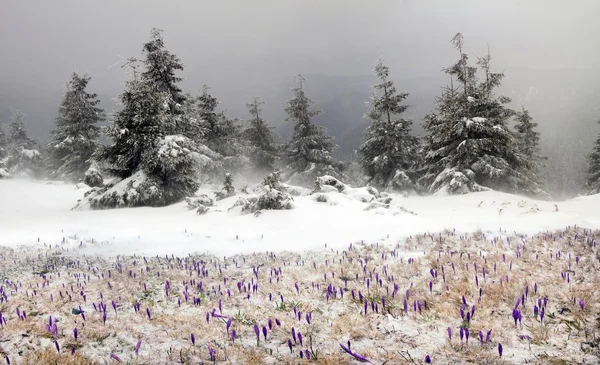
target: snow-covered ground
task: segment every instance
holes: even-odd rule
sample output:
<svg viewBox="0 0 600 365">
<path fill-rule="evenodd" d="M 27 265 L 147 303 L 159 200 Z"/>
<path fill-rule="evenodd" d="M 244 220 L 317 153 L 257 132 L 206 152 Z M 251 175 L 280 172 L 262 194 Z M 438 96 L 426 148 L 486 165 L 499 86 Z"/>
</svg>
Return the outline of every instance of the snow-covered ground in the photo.
<svg viewBox="0 0 600 365">
<path fill-rule="evenodd" d="M 359 364 L 341 345 L 377 364 L 422 364 L 429 357 L 432 364 L 600 364 L 599 342 L 600 278 L 597 243 L 600 238 L 599 195 L 559 203 L 535 201 L 491 191 L 461 196 L 409 198 L 394 195 L 388 207 L 376 207 L 360 201 L 367 189 L 349 189 L 295 197 L 295 209 L 242 215 L 236 209 L 228 211 L 238 197 L 224 199 L 203 216 L 187 209 L 185 202 L 164 208 L 140 208 L 100 211 L 70 210 L 87 189 L 60 183 L 9 180 L 0 182 L 0 356 L 14 364 L 100 364 L 120 362 L 115 357 L 131 364 L 200 363 L 263 364 Z"/>
<path fill-rule="evenodd" d="M 66 238 L 65 248 L 77 246 L 83 240 L 86 250 L 110 255 L 123 254 L 168 254 L 183 255 L 196 252 L 223 255 L 270 251 L 300 251 L 323 248 L 326 244 L 331 248 L 343 248 L 355 241 L 394 243 L 411 235 L 454 229 L 458 232 L 472 232 L 478 229 L 493 234 L 500 230 L 528 234 L 575 225 L 591 228 L 600 228 L 600 195 L 578 198 L 558 203 L 534 200 L 497 192 L 484 192 L 458 196 L 415 197 L 407 198 L 394 194 L 390 209 L 382 208 L 366 211 L 367 204 L 340 193 L 330 191 L 328 203 L 317 202 L 314 195 L 294 197 L 295 209 L 284 211 L 265 211 L 258 217 L 228 211 L 238 197 L 223 199 L 205 215 L 198 215 L 181 203 L 163 208 L 133 208 L 101 211 L 83 210 L 71 210 L 86 191 L 74 185 L 50 182 L 19 180 L 0 180 L 0 245 L 12 247 L 21 245 L 56 244 Z M 212 191 L 206 189 L 206 193 L 212 197 Z M 403 211 L 400 206 L 417 215 Z M 93 239 L 96 244 L 86 244 Z"/>
</svg>

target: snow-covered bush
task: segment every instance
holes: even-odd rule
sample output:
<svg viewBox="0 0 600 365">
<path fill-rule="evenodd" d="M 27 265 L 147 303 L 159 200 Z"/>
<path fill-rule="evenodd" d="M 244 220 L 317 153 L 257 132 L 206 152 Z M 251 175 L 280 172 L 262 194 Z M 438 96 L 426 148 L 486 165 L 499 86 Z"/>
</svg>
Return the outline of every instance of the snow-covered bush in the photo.
<svg viewBox="0 0 600 365">
<path fill-rule="evenodd" d="M 208 212 L 209 208 L 201 204 L 199 204 L 196 210 L 196 213 L 199 215 L 206 214 L 204 213 Z"/>
<path fill-rule="evenodd" d="M 0 169 L 0 179 L 6 179 L 11 178 L 11 176 L 5 169 L 1 168 Z"/>
<path fill-rule="evenodd" d="M 196 209 L 201 205 L 208 207 L 213 206 L 214 204 L 214 200 L 209 197 L 205 194 L 199 195 L 201 196 L 187 197 L 185 200 L 189 209 L 191 210 Z"/>
<path fill-rule="evenodd" d="M 315 184 L 314 193 L 326 193 L 337 192 L 348 196 L 353 199 L 367 203 L 372 201 L 380 197 L 380 193 L 374 188 L 369 186 L 360 188 L 353 188 L 346 184 L 331 176 L 321 176 L 316 179 Z"/>
<path fill-rule="evenodd" d="M 91 187 L 101 187 L 104 183 L 102 175 L 95 164 L 92 164 L 85 173 L 83 182 L 87 185 Z"/>
<path fill-rule="evenodd" d="M 416 194 L 416 185 L 405 171 L 400 170 L 396 170 L 395 174 L 388 183 L 388 185 L 392 190 L 396 191 L 401 192 L 405 195 L 412 195 Z"/>
<path fill-rule="evenodd" d="M 275 189 L 267 185 L 264 188 L 265 191 L 261 194 L 259 196 L 256 207 L 257 210 L 283 210 L 292 209 L 292 204 L 293 198 L 289 194 Z"/>
<path fill-rule="evenodd" d="M 316 201 L 319 202 L 324 203 L 328 201 L 328 198 L 326 194 L 317 194 L 316 197 Z"/>
<path fill-rule="evenodd" d="M 337 179 L 328 175 L 324 175 L 326 176 L 316 177 L 314 192 L 328 191 L 332 191 L 327 187 L 332 187 L 338 192 L 342 192 L 348 188 L 348 186 Z"/>
<path fill-rule="evenodd" d="M 249 198 L 240 197 L 230 209 L 240 206 L 242 207 L 242 213 L 254 213 L 261 210 L 285 210 L 293 208 L 293 199 L 291 195 L 286 192 L 280 180 L 279 173 L 275 172 L 268 175 L 263 182 L 262 187 L 258 195 L 247 197 Z"/>
<path fill-rule="evenodd" d="M 187 204 L 188 209 L 192 210 L 196 210 L 196 214 L 203 214 L 208 212 L 210 206 L 214 206 L 214 200 L 209 197 L 205 194 L 201 194 L 203 195 L 192 197 L 188 197 L 185 199 Z"/>
<path fill-rule="evenodd" d="M 465 194 L 471 192 L 476 192 L 490 190 L 481 186 L 474 181 L 474 173 L 470 170 L 459 171 L 457 168 L 447 168 L 437 176 L 431 187 L 432 191 L 437 193 L 460 194 Z"/>
<path fill-rule="evenodd" d="M 225 175 L 225 178 L 223 187 L 221 191 L 215 193 L 216 200 L 221 200 L 232 196 L 235 195 L 235 189 L 233 185 L 233 180 L 231 175 L 228 171 Z"/>
<path fill-rule="evenodd" d="M 290 185 L 283 183 L 282 182 L 281 186 L 286 192 L 292 196 L 307 196 L 312 194 L 313 193 L 311 189 Z"/>
</svg>

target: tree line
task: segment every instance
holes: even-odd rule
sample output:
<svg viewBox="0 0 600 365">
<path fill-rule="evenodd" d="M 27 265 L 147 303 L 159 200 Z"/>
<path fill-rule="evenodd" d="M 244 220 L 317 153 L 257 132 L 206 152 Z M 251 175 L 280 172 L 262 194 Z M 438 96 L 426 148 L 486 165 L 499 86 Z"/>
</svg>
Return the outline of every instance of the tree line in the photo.
<svg viewBox="0 0 600 365">
<path fill-rule="evenodd" d="M 424 117 L 425 137 L 418 139 L 411 134 L 412 122 L 402 116 L 408 107 L 404 102 L 409 94 L 397 90 L 390 76 L 390 69 L 381 57 L 376 63 L 375 72 L 378 82 L 373 88 L 366 117 L 371 122 L 357 151 L 358 159 L 352 163 L 335 161 L 331 154 L 337 146 L 324 128 L 314 124 L 313 119 L 319 112 L 305 91 L 306 80 L 299 75 L 285 110 L 294 127 L 291 139 L 282 143 L 262 114 L 263 101 L 256 97 L 247 105 L 251 117 L 245 124 L 218 110 L 219 101 L 205 85 L 198 96 L 183 92 L 177 72 L 184 70 L 181 60 L 166 48 L 161 30 L 153 29 L 148 42 L 143 45 L 143 59 L 128 59 L 124 66 L 128 74 L 124 91 L 117 97 L 120 109 L 108 118 L 110 123 L 105 129 L 98 126 L 107 119 L 96 94 L 87 91 L 90 76 L 73 74 L 67 85 L 51 140 L 40 154 L 25 132 L 22 114 L 16 112 L 8 129 L 0 130 L 0 177 L 23 171 L 38 175 L 43 172 L 53 178 L 85 182 L 100 189 L 98 208 L 145 205 L 161 206 L 173 203 L 193 194 L 203 182 L 221 179 L 231 173 L 245 174 L 249 171 L 265 175 L 277 170 L 288 184 L 311 185 L 318 176 L 330 175 L 339 179 L 409 194 L 462 193 L 491 189 L 541 198 L 548 197 L 539 176 L 545 159 L 540 153 L 537 125 L 526 107 L 516 110 L 509 107 L 510 98 L 496 93 L 505 75 L 492 70 L 490 53 L 473 61 L 464 51 L 464 37 L 459 33 L 451 40 L 458 53 L 457 61 L 442 70 L 451 80 L 436 100 L 434 110 Z M 598 192 L 600 188 L 600 136 L 590 157 L 589 191 Z M 117 177 L 111 184 L 103 184 L 102 176 Z M 109 143 L 99 143 L 100 136 L 108 137 Z"/>
</svg>

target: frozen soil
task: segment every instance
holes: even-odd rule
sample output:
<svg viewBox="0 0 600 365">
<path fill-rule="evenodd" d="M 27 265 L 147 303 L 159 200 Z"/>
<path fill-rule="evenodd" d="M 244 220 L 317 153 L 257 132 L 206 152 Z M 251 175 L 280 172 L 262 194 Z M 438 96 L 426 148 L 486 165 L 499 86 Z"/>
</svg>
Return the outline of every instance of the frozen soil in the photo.
<svg viewBox="0 0 600 365">
<path fill-rule="evenodd" d="M 100 244 L 88 238 L 73 246 L 76 236 L 53 245 L 42 243 L 0 248 L 1 310 L 0 353 L 13 364 L 103 364 L 120 362 L 132 364 L 211 363 L 253 364 L 351 364 L 359 362 L 340 347 L 340 343 L 374 364 L 423 364 L 428 354 L 432 364 L 600 364 L 600 268 L 597 244 L 600 231 L 575 227 L 522 236 L 503 231 L 476 231 L 464 236 L 451 230 L 433 234 L 422 233 L 398 240 L 384 239 L 379 243 L 353 242 L 342 249 L 327 247 L 301 252 L 263 252 L 219 256 L 207 255 L 114 256 L 90 254 L 90 248 Z M 515 325 L 513 309 L 519 309 L 523 319 Z M 47 326 L 51 317 L 57 328 L 54 334 Z M 460 328 L 471 335 L 461 339 Z M 545 315 L 541 321 L 539 311 L 543 307 Z M 500 358 L 498 343 L 504 348 Z M 470 320 L 462 318 L 468 312 Z"/>
</svg>

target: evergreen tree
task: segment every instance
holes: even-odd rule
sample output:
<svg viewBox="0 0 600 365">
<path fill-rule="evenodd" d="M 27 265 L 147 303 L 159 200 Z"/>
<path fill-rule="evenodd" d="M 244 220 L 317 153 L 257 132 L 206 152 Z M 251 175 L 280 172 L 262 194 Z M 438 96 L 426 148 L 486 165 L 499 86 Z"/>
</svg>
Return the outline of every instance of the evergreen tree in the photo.
<svg viewBox="0 0 600 365">
<path fill-rule="evenodd" d="M 199 140 L 207 145 L 213 151 L 221 155 L 224 169 L 232 171 L 239 171 L 248 164 L 249 160 L 246 156 L 247 152 L 247 146 L 243 137 L 243 130 L 240 123 L 237 119 L 228 118 L 223 112 L 217 112 L 216 109 L 219 103 L 218 99 L 209 93 L 209 87 L 205 85 L 201 95 L 198 99 L 198 105 L 197 109 L 202 133 Z"/>
<path fill-rule="evenodd" d="M 483 71 L 484 79 L 480 80 L 477 76 L 477 68 L 468 64 L 468 57 L 463 51 L 463 38 L 459 32 L 452 40 L 460 55 L 459 62 L 443 70 L 459 83 L 458 87 L 450 86 L 444 89 L 441 97 L 436 100 L 436 111 L 426 116 L 424 126 L 428 134 L 425 141 L 425 160 L 426 172 L 421 181 L 433 192 L 444 191 L 451 193 L 462 193 L 490 188 L 511 193 L 523 193 L 533 195 L 545 195 L 539 186 L 533 163 L 520 151 L 518 140 L 508 126 L 509 119 L 516 113 L 505 105 L 511 101 L 508 97 L 494 95 L 494 91 L 501 83 L 504 74 L 490 72 L 490 55 L 478 59 L 478 66 Z"/>
<path fill-rule="evenodd" d="M 85 92 L 90 79 L 86 74 L 82 77 L 73 72 L 71 80 L 67 84 L 67 90 L 64 96 L 59 109 L 59 115 L 56 121 L 56 128 L 52 133 L 53 139 L 48 145 L 53 167 L 53 175 L 75 181 L 81 180 L 91 164 L 91 157 L 99 144 L 97 140 L 101 129 L 96 125 L 105 119 L 103 110 L 97 107 L 100 101 L 96 99 L 98 94 Z"/>
<path fill-rule="evenodd" d="M 534 122 L 528 110 L 524 107 L 520 111 L 516 113 L 516 121 L 515 128 L 517 132 L 519 147 L 521 154 L 532 163 L 531 168 L 534 174 L 536 183 L 540 185 L 539 177 L 540 171 L 543 166 L 543 160 L 546 160 L 546 157 L 541 155 L 539 146 L 540 140 L 540 134 L 536 129 L 538 123 Z"/>
<path fill-rule="evenodd" d="M 162 30 L 155 28 L 151 30 L 150 41 L 143 45 L 143 51 L 146 57 L 144 61 L 146 69 L 141 75 L 143 80 L 150 81 L 154 84 L 159 91 L 166 92 L 169 96 L 171 112 L 175 112 L 176 104 L 183 104 L 186 98 L 178 84 L 183 78 L 175 76 L 175 71 L 183 71 L 183 66 L 179 58 L 166 49 L 162 35 Z"/>
<path fill-rule="evenodd" d="M 19 110 L 13 109 L 12 112 L 12 117 L 11 121 L 9 125 L 9 144 L 14 148 L 21 148 L 30 149 L 35 147 L 35 141 L 28 137 L 28 134 L 24 122 L 26 115 Z"/>
<path fill-rule="evenodd" d="M 408 95 L 407 93 L 397 93 L 396 88 L 389 78 L 389 69 L 380 58 L 376 64 L 375 72 L 381 83 L 374 85 L 374 91 L 370 103 L 371 109 L 365 116 L 371 120 L 371 125 L 366 129 L 365 142 L 359 147 L 360 163 L 365 173 L 369 178 L 369 182 L 380 188 L 392 188 L 405 191 L 415 191 L 413 168 L 416 164 L 416 151 L 418 143 L 417 138 L 410 135 L 410 127 L 412 123 L 400 116 L 408 107 L 402 103 Z"/>
<path fill-rule="evenodd" d="M 40 152 L 36 149 L 36 142 L 29 137 L 24 123 L 26 115 L 18 110 L 12 109 L 12 116 L 8 128 L 8 138 L 6 138 L 6 155 L 4 159 L 4 165 L 8 173 L 12 174 L 23 175 L 31 177 L 40 177 L 42 172 L 42 160 Z"/>
<path fill-rule="evenodd" d="M 113 140 L 113 144 L 99 149 L 98 159 L 103 169 L 122 179 L 114 185 L 98 190 L 87 199 L 91 208 L 105 208 L 142 205 L 159 206 L 171 204 L 195 193 L 198 187 L 197 179 L 198 175 L 214 167 L 215 153 L 203 145 L 197 143 L 182 133 L 190 130 L 192 117 L 185 114 L 188 108 L 184 105 L 180 108 L 177 85 L 167 87 L 169 80 L 175 82 L 179 80 L 170 73 L 149 72 L 153 67 L 157 70 L 178 69 L 170 62 L 177 60 L 175 56 L 158 58 L 158 62 L 150 55 L 167 53 L 156 51 L 163 48 L 162 39 L 153 31 L 151 40 L 152 46 L 144 45 L 148 59 L 146 63 L 147 71 L 138 76 L 135 59 L 131 61 L 133 68 L 133 77 L 126 82 L 126 88 L 119 98 L 122 108 L 115 114 L 111 126 L 107 128 L 107 134 Z M 161 59 L 167 64 L 160 66 Z M 153 77 L 161 74 L 165 77 Z"/>
<path fill-rule="evenodd" d="M 164 123 L 165 113 L 164 104 L 168 99 L 168 94 L 160 92 L 150 83 L 134 75 L 133 79 L 126 81 L 124 92 L 119 96 L 120 110 L 115 113 L 111 125 L 106 128 L 105 133 L 114 143 L 100 148 L 98 158 L 101 163 L 102 169 L 114 176 L 121 178 L 126 178 L 134 174 L 141 166 L 146 152 L 154 149 L 157 139 L 164 135 Z"/>
<path fill-rule="evenodd" d="M 292 183 L 306 185 L 312 185 L 317 176 L 327 175 L 340 176 L 340 166 L 333 161 L 332 152 L 335 147 L 331 137 L 327 136 L 323 127 L 315 125 L 311 119 L 320 112 L 309 109 L 313 102 L 305 95 L 304 86 L 304 78 L 299 74 L 297 79 L 298 85 L 292 89 L 294 96 L 289 102 L 285 110 L 288 115 L 287 121 L 295 123 L 292 136 L 286 148 L 285 159 L 286 166 L 284 170 L 286 178 Z"/>
<path fill-rule="evenodd" d="M 215 193 L 216 199 L 219 200 L 232 196 L 235 194 L 235 189 L 233 185 L 233 180 L 232 175 L 228 172 L 226 172 L 223 187 L 221 191 Z"/>
<path fill-rule="evenodd" d="M 540 159 L 539 153 L 540 151 L 539 143 L 540 139 L 540 133 L 535 130 L 539 123 L 533 122 L 533 119 L 526 108 L 522 106 L 522 110 L 516 114 L 516 121 L 515 128 L 518 133 L 520 148 L 521 152 L 530 159 Z"/>
<path fill-rule="evenodd" d="M 251 163 L 256 169 L 264 171 L 272 171 L 274 163 L 277 157 L 277 149 L 276 140 L 272 127 L 269 127 L 266 121 L 262 119 L 261 114 L 262 110 L 261 106 L 265 103 L 255 97 L 252 103 L 246 104 L 252 117 L 249 125 L 245 132 L 245 138 L 250 147 L 249 155 Z"/>
<path fill-rule="evenodd" d="M 0 124 L 0 167 L 2 166 L 2 162 L 4 158 L 5 158 L 7 154 L 8 143 L 7 132 L 6 134 L 4 125 Z"/>
<path fill-rule="evenodd" d="M 219 126 L 219 122 L 222 117 L 222 114 L 217 113 L 216 109 L 219 103 L 218 99 L 209 93 L 210 88 L 205 84 L 202 89 L 202 94 L 197 99 L 198 106 L 197 108 L 198 116 L 204 132 L 202 138 L 206 143 L 208 147 L 214 150 L 219 147 L 219 142 L 222 136 Z"/>
<path fill-rule="evenodd" d="M 8 144 L 7 133 L 5 132 L 5 128 L 3 124 L 0 124 L 0 179 L 9 178 L 10 174 L 8 173 L 6 164 L 7 160 L 8 152 Z"/>
<path fill-rule="evenodd" d="M 587 187 L 590 194 L 596 194 L 600 193 L 600 134 L 598 134 L 592 152 L 588 156 L 589 163 L 588 172 L 588 176 Z"/>
</svg>

